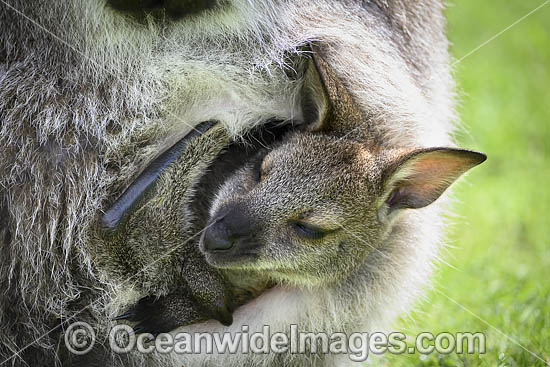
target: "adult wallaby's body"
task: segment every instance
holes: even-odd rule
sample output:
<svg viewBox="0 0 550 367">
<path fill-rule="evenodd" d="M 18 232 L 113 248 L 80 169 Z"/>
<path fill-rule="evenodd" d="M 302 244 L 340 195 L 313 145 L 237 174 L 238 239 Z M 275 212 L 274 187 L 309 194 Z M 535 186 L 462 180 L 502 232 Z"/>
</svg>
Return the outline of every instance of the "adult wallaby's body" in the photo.
<svg viewBox="0 0 550 367">
<path fill-rule="evenodd" d="M 116 243 L 109 247 L 97 239 L 98 224 L 104 212 L 151 161 L 202 121 L 217 120 L 229 131 L 229 139 L 264 121 L 302 119 L 297 97 L 303 75 L 303 64 L 290 65 L 292 54 L 311 39 L 325 43 L 325 58 L 346 85 L 385 146 L 443 147 L 451 144 L 453 105 L 442 5 L 437 1 L 306 1 L 300 2 L 258 1 L 230 1 L 212 5 L 211 9 L 178 19 L 142 18 L 138 20 L 109 6 L 103 1 L 66 1 L 43 4 L 12 0 L 0 3 L 0 145 L 2 149 L 0 164 L 0 276 L 3 292 L 0 296 L 0 357 L 15 363 L 52 364 L 70 357 L 64 349 L 61 323 L 71 317 L 93 323 L 99 335 L 110 326 L 109 317 L 144 296 L 166 294 L 178 279 L 181 268 L 177 251 L 164 258 L 167 247 L 152 245 L 145 249 Z M 371 283 L 349 281 L 339 291 L 358 303 L 341 305 L 334 290 L 273 289 L 235 312 L 232 331 L 244 324 L 289 324 L 294 322 L 312 330 L 328 326 L 321 322 L 328 311 L 346 331 L 350 325 L 365 331 L 376 330 L 412 304 L 428 280 L 441 238 L 443 202 L 403 216 L 397 230 L 384 245 Z M 214 159 L 228 142 L 225 134 L 217 143 L 195 145 L 182 172 L 189 172 L 182 186 L 198 181 L 204 167 L 201 162 Z M 205 355 L 191 356 L 188 365 L 198 365 L 199 361 L 237 366 L 275 363 L 280 356 Z M 115 358 L 109 363 L 157 365 L 164 357 L 132 354 Z M 111 358 L 101 352 L 79 358 L 82 365 Z M 206 323 L 189 329 L 223 330 L 218 323 Z M 350 318 L 346 308 L 357 306 Z M 178 213 L 191 219 L 194 213 Z M 318 363 L 332 364 L 330 358 Z"/>
</svg>

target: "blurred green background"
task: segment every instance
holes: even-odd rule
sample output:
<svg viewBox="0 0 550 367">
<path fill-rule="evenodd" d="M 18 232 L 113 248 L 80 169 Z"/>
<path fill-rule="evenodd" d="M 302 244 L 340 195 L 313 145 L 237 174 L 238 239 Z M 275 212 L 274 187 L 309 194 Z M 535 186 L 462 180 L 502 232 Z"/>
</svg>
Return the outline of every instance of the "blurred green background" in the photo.
<svg viewBox="0 0 550 367">
<path fill-rule="evenodd" d="M 457 215 L 449 235 L 451 248 L 445 251 L 444 258 L 449 264 L 443 264 L 435 277 L 434 288 L 415 313 L 397 323 L 396 328 L 413 337 L 421 332 L 483 332 L 486 336 L 487 354 L 388 355 L 378 362 L 390 366 L 550 366 L 550 2 L 546 5 L 455 65 L 461 101 L 458 108 L 465 128 L 458 134 L 459 145 L 488 153 L 488 161 L 472 171 L 468 178 L 455 187 Z M 449 5 L 446 13 L 449 21 L 448 31 L 456 61 L 540 5 L 545 1 L 489 1 L 461 0 Z M 537 356 L 533 356 L 516 342 Z"/>
</svg>

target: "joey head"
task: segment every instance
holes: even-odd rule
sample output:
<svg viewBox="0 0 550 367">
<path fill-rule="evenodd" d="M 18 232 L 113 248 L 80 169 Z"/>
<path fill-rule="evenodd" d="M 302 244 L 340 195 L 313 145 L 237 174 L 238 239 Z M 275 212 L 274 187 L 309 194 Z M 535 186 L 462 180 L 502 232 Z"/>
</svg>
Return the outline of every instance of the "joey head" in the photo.
<svg viewBox="0 0 550 367">
<path fill-rule="evenodd" d="M 201 237 L 200 248 L 209 264 L 223 270 L 241 270 L 254 271 L 275 282 L 295 286 L 316 287 L 343 280 L 361 264 L 369 253 L 376 251 L 390 231 L 395 218 L 406 210 L 416 210 L 430 205 L 461 175 L 487 158 L 484 154 L 473 151 L 448 147 L 386 147 L 371 130 L 367 121 L 344 86 L 318 54 L 314 54 L 307 71 L 303 91 L 304 129 L 290 133 L 267 151 L 258 155 L 226 181 L 217 194 L 211 209 L 211 219 Z"/>
</svg>

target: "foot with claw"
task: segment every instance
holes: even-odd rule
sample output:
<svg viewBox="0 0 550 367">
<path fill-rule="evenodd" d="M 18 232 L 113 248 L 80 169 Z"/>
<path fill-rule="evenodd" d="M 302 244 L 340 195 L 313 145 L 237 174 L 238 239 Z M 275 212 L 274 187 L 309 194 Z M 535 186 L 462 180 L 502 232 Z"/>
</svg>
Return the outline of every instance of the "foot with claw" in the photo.
<svg viewBox="0 0 550 367">
<path fill-rule="evenodd" d="M 231 308 L 223 308 L 215 318 L 209 310 L 198 304 L 186 290 L 180 290 L 166 296 L 158 298 L 154 296 L 148 296 L 141 299 L 126 312 L 115 317 L 111 320 L 116 321 L 125 320 L 138 323 L 133 328 L 135 334 L 144 333 L 149 333 L 155 336 L 161 333 L 169 332 L 179 327 L 205 321 L 209 319 L 216 318 L 223 324 L 227 326 L 232 323 Z"/>
</svg>

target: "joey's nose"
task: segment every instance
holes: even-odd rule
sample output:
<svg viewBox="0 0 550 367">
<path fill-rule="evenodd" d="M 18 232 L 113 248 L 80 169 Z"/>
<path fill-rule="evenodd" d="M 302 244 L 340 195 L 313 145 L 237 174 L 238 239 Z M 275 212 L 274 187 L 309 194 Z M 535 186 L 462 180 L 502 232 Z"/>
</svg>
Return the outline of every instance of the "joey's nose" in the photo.
<svg viewBox="0 0 550 367">
<path fill-rule="evenodd" d="M 209 251 L 221 251 L 230 249 L 233 245 L 233 241 L 227 233 L 227 229 L 223 223 L 215 222 L 209 227 L 205 231 L 203 239 L 205 249 Z"/>
<path fill-rule="evenodd" d="M 251 233 L 251 229 L 253 225 L 252 219 L 239 207 L 233 207 L 223 210 L 224 214 L 219 216 L 208 225 L 203 237 L 204 247 L 207 251 L 220 251 L 229 250 L 237 244 L 244 238 L 248 237 Z"/>
</svg>

